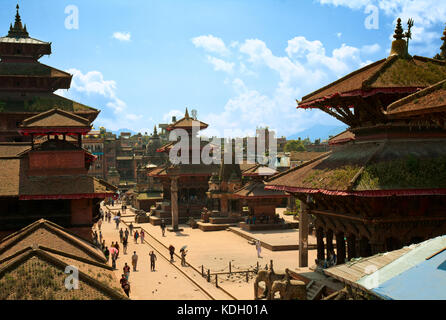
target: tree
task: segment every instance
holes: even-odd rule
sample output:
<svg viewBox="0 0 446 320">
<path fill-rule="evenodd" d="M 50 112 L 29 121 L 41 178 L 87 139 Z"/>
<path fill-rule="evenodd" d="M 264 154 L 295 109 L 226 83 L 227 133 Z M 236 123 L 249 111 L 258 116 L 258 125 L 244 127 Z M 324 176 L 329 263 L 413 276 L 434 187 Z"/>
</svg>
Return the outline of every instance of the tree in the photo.
<svg viewBox="0 0 446 320">
<path fill-rule="evenodd" d="M 287 142 L 284 148 L 285 152 L 298 151 L 305 151 L 305 147 L 302 141 L 300 140 L 289 140 L 291 141 Z"/>
</svg>

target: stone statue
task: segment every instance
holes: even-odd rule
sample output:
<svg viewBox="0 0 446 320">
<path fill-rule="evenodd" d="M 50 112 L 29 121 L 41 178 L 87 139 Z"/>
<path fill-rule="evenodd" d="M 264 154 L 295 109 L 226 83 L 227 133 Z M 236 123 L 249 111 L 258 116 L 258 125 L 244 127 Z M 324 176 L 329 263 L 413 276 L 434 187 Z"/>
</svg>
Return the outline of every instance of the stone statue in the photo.
<svg viewBox="0 0 446 320">
<path fill-rule="evenodd" d="M 273 282 L 278 280 L 282 280 L 285 278 L 286 274 L 285 272 L 275 272 L 271 267 L 270 270 L 260 270 L 257 275 L 255 280 L 254 287 L 254 294 L 255 300 L 262 299 L 266 297 L 269 301 Z M 263 281 L 265 284 L 265 289 L 262 295 L 263 296 L 258 296 L 259 283 Z"/>
<path fill-rule="evenodd" d="M 273 300 L 276 292 L 279 291 L 280 295 L 280 300 L 307 300 L 306 286 L 304 282 L 296 280 L 290 280 L 289 269 L 285 270 L 286 275 L 284 279 L 274 281 L 272 285 L 271 292 L 269 296 L 269 300 Z"/>
</svg>

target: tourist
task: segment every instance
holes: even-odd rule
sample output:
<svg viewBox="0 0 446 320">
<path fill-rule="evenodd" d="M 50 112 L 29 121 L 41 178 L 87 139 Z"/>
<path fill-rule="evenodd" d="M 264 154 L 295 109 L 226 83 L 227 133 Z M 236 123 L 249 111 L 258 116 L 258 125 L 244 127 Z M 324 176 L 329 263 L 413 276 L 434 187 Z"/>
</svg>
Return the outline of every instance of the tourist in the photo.
<svg viewBox="0 0 446 320">
<path fill-rule="evenodd" d="M 112 268 L 115 269 L 116 269 L 116 256 L 113 252 L 112 254 Z"/>
<path fill-rule="evenodd" d="M 128 240 L 127 237 L 124 237 L 123 242 L 123 250 L 124 254 L 128 254 L 127 253 Z"/>
<path fill-rule="evenodd" d="M 102 240 L 102 242 L 101 249 L 104 250 L 106 246 L 105 245 L 105 240 Z"/>
<path fill-rule="evenodd" d="M 119 232 L 120 240 L 121 244 L 123 242 L 123 238 L 124 234 L 122 227 Z"/>
<path fill-rule="evenodd" d="M 115 218 L 116 226 L 116 230 L 120 229 L 119 228 L 120 219 L 119 216 L 116 216 Z"/>
<path fill-rule="evenodd" d="M 98 229 L 101 230 L 102 220 L 102 216 L 100 220 L 99 218 L 98 225 Z"/>
<path fill-rule="evenodd" d="M 186 250 L 182 248 L 180 251 L 181 253 L 181 264 L 182 266 L 186 266 L 186 258 L 187 250 Z"/>
<path fill-rule="evenodd" d="M 161 221 L 161 225 L 160 226 L 162 231 L 162 235 L 163 237 L 165 236 L 165 232 L 166 226 L 164 219 Z"/>
<path fill-rule="evenodd" d="M 116 251 L 117 249 L 116 255 L 116 259 L 118 259 L 119 254 L 119 250 L 120 248 L 118 242 L 116 242 L 115 245 Z"/>
<path fill-rule="evenodd" d="M 156 258 L 157 260 L 155 253 L 154 255 L 154 251 L 151 251 L 150 255 L 149 253 L 150 259 L 151 271 L 155 271 L 155 264 Z"/>
<path fill-rule="evenodd" d="M 123 290 L 128 297 L 129 297 L 130 287 L 129 281 L 126 278 L 124 274 L 122 274 L 122 278 L 120 279 L 120 283 Z"/>
<path fill-rule="evenodd" d="M 134 234 L 135 245 L 136 243 L 137 245 L 137 242 L 139 235 L 138 231 L 136 230 Z"/>
<path fill-rule="evenodd" d="M 144 237 L 145 235 L 144 230 L 141 230 L 140 235 L 141 243 L 142 245 L 144 241 Z"/>
<path fill-rule="evenodd" d="M 108 248 L 109 247 L 105 247 L 104 252 L 105 257 L 108 264 L 109 258 L 109 253 L 110 255 Z"/>
<path fill-rule="evenodd" d="M 129 228 L 130 231 L 130 235 L 133 236 L 133 229 L 134 227 L 132 223 L 130 223 Z"/>
<path fill-rule="evenodd" d="M 99 231 L 99 242 L 102 243 L 102 237 L 103 239 L 102 233 L 103 232 Z"/>
<path fill-rule="evenodd" d="M 127 238 L 127 240 L 129 235 L 129 231 L 126 227 L 126 229 L 124 233 L 125 238 Z"/>
<path fill-rule="evenodd" d="M 123 266 L 123 271 L 125 276 L 127 280 L 129 280 L 130 270 L 130 268 L 126 262 L 124 268 Z"/>
<path fill-rule="evenodd" d="M 138 254 L 137 256 L 136 251 L 134 251 L 134 253 L 132 257 L 132 261 L 133 271 L 136 271 L 138 259 Z"/>
<path fill-rule="evenodd" d="M 258 258 L 263 258 L 260 256 L 261 250 L 261 242 L 258 240 L 256 240 L 256 247 Z"/>
<path fill-rule="evenodd" d="M 171 262 L 174 261 L 174 255 L 175 249 L 173 245 L 171 245 L 169 246 L 170 260 Z"/>
</svg>

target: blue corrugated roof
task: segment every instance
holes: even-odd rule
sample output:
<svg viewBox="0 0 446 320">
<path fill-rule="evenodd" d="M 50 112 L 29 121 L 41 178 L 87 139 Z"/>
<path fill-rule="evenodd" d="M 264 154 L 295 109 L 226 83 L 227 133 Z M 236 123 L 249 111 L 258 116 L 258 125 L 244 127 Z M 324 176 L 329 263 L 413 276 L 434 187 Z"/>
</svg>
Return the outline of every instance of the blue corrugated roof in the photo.
<svg viewBox="0 0 446 320">
<path fill-rule="evenodd" d="M 371 291 L 386 299 L 403 300 L 446 300 L 446 250 L 428 260 L 424 260 L 408 270 L 394 277 L 375 288 Z"/>
</svg>

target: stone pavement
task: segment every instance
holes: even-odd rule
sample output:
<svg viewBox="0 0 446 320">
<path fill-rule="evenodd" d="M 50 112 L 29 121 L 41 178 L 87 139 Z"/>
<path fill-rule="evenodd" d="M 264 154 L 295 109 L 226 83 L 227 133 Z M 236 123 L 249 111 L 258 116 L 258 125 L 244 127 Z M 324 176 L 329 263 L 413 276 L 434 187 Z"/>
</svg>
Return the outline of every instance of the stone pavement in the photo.
<svg viewBox="0 0 446 320">
<path fill-rule="evenodd" d="M 229 268 L 229 262 L 231 261 L 232 267 L 232 271 L 238 271 L 251 270 L 256 267 L 257 261 L 262 269 L 272 260 L 275 268 L 284 270 L 287 267 L 296 272 L 302 272 L 311 271 L 307 268 L 298 268 L 298 251 L 271 251 L 262 247 L 261 258 L 257 258 L 257 253 L 254 245 L 249 244 L 247 240 L 229 231 L 204 232 L 198 229 L 193 229 L 186 225 L 181 225 L 182 232 L 173 233 L 166 231 L 166 236 L 162 237 L 160 226 L 154 226 L 149 223 L 138 224 L 134 223 L 134 215 L 128 215 L 123 217 L 123 221 L 130 223 L 131 221 L 135 227 L 142 227 L 145 231 L 147 240 L 152 236 L 167 247 L 171 244 L 176 248 L 176 254 L 182 246 L 187 245 L 189 251 L 187 256 L 187 260 L 196 270 L 201 271 L 202 265 L 204 266 L 205 270 L 210 269 L 211 273 L 218 272 L 227 272 Z M 246 274 L 235 275 L 229 276 L 225 275 L 218 278 L 219 285 L 238 299 L 253 299 L 253 276 L 252 272 L 248 283 L 246 280 Z M 207 285 L 213 286 L 208 283 L 196 272 L 190 268 L 186 268 L 189 275 L 193 275 L 197 277 Z M 316 250 L 309 250 L 309 265 L 313 264 L 316 257 Z M 213 276 L 212 279 L 215 289 L 215 279 Z M 297 239 L 294 233 L 291 233 L 292 237 Z M 117 209 L 120 207 L 116 206 L 111 209 Z M 154 246 L 158 241 L 153 241 Z M 116 230 L 116 237 L 119 238 Z M 268 237 L 273 236 L 268 233 Z"/>
</svg>

